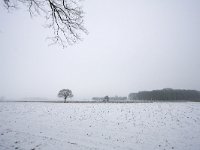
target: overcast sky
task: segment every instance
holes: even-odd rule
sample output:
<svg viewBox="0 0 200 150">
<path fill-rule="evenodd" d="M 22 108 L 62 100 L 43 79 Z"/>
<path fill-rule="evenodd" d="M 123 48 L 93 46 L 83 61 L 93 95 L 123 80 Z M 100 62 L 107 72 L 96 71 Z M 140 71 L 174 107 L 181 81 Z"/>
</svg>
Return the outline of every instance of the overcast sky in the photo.
<svg viewBox="0 0 200 150">
<path fill-rule="evenodd" d="M 137 92 L 143 90 L 148 90 L 165 88 L 172 87 L 170 88 L 193 89 L 200 90 L 200 0 L 141 0 L 86 0 L 82 2 L 85 13 L 85 25 L 89 32 L 89 35 L 85 36 L 83 41 L 66 49 L 58 46 L 48 46 L 49 42 L 45 39 L 50 33 L 49 29 L 42 27 L 45 23 L 43 19 L 39 17 L 30 18 L 29 13 L 22 9 L 9 13 L 1 5 L 0 12 L 0 96 L 8 98 L 43 97 L 56 98 L 59 90 L 65 88 L 71 89 L 75 96 L 74 99 L 79 99 L 90 98 L 94 96 L 103 96 L 107 95 L 112 96 L 126 96 L 131 92 Z"/>
</svg>

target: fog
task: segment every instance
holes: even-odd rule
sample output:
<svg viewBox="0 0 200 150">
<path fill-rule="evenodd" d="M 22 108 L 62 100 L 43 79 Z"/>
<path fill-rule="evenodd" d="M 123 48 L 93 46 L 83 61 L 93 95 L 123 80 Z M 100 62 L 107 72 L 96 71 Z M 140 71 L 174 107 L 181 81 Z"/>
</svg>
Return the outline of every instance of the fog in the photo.
<svg viewBox="0 0 200 150">
<path fill-rule="evenodd" d="M 88 99 L 94 96 L 103 96 L 107 95 L 112 96 L 126 96 L 131 92 L 135 92 L 143 90 L 149 90 L 165 88 L 170 88 L 193 89 L 200 90 L 200 58 L 200 0 L 175 0 L 161 1 L 157 0 L 151 1 L 117 0 L 104 0 L 98 1 L 90 0 L 86 0 L 82 2 L 85 13 L 85 26 L 90 34 L 82 36 L 84 40 L 76 44 L 65 49 L 57 45 L 49 46 L 49 41 L 45 38 L 50 35 L 51 30 L 44 28 L 45 22 L 40 16 L 31 18 L 25 7 L 9 13 L 1 4 L 0 14 L 0 96 L 13 99 L 27 97 L 41 97 L 56 98 L 59 90 L 65 88 L 71 89 L 74 95 L 74 99 Z"/>
</svg>

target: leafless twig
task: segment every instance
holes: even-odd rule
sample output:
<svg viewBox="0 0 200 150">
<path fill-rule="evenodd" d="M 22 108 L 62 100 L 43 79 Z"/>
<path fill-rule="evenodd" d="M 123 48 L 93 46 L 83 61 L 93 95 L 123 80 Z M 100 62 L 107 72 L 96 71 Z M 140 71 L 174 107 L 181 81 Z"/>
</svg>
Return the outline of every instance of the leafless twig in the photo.
<svg viewBox="0 0 200 150">
<path fill-rule="evenodd" d="M 84 21 L 83 17 L 84 13 L 81 6 L 80 5 L 80 1 L 78 0 L 3 0 L 5 5 L 7 9 L 16 8 L 18 8 L 17 7 L 19 3 L 25 5 L 28 9 L 29 14 L 30 12 L 30 16 L 32 16 L 36 14 L 41 15 L 43 15 L 47 21 L 47 23 L 46 27 L 53 29 L 53 36 L 47 38 L 52 40 L 52 44 L 60 44 L 64 47 L 68 47 L 67 46 L 75 43 L 80 40 L 81 40 L 81 33 L 88 33 L 86 29 L 83 25 Z"/>
</svg>

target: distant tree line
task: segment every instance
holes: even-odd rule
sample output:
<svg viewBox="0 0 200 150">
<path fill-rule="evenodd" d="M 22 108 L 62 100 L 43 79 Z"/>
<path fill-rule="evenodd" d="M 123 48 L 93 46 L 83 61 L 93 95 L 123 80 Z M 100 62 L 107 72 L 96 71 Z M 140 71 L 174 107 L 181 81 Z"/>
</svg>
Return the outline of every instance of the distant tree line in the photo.
<svg viewBox="0 0 200 150">
<path fill-rule="evenodd" d="M 104 97 L 93 97 L 92 100 L 99 101 L 110 101 L 110 100 L 112 101 L 117 100 L 115 101 L 120 100 L 127 100 L 127 97 L 122 97 L 118 96 L 110 97 L 106 96 Z"/>
<path fill-rule="evenodd" d="M 153 100 L 174 101 L 183 100 L 196 101 L 200 101 L 200 91 L 193 90 L 175 89 L 167 88 L 165 89 L 160 90 L 146 91 L 141 91 L 137 93 L 130 93 L 128 97 L 130 101 L 131 100 Z"/>
</svg>

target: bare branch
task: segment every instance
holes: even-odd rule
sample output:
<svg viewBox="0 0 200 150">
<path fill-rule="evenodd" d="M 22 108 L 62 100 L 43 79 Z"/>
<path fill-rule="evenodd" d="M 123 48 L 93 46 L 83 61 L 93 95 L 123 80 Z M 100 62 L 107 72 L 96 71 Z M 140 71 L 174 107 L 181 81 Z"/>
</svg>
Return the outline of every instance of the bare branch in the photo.
<svg viewBox="0 0 200 150">
<path fill-rule="evenodd" d="M 47 38 L 52 40 L 52 44 L 60 44 L 64 47 L 66 47 L 75 43 L 78 41 L 82 40 L 81 37 L 81 33 L 85 33 L 86 34 L 88 33 L 83 24 L 85 22 L 84 21 L 83 17 L 84 13 L 81 6 L 79 4 L 79 0 L 3 0 L 7 9 L 13 8 L 17 8 L 18 3 L 25 5 L 27 7 L 31 17 L 36 14 L 41 15 L 47 20 L 47 25 L 45 26 L 53 30 L 53 36 Z"/>
</svg>

